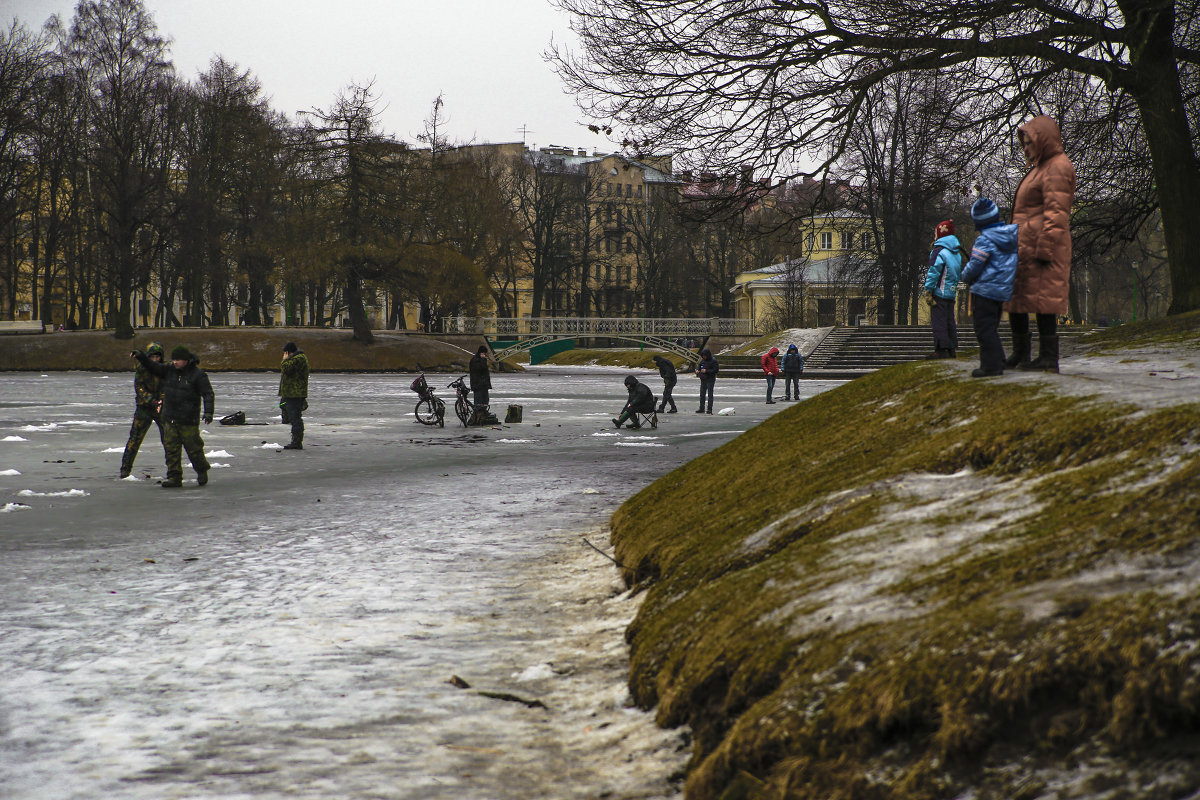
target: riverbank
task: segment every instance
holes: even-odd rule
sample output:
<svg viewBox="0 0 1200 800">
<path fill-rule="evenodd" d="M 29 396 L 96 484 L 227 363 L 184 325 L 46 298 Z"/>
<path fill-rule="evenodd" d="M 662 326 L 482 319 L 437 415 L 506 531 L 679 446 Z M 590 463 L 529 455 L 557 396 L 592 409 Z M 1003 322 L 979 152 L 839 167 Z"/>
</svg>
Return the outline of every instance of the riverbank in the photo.
<svg viewBox="0 0 1200 800">
<path fill-rule="evenodd" d="M 613 517 L 613 539 L 628 585 L 645 587 L 647 597 L 630 629 L 632 695 L 665 726 L 689 725 L 694 735 L 685 793 L 692 799 L 865 797 L 909 800 L 954 797 L 1189 797 L 1200 788 L 1200 561 L 1200 313 L 1088 335 L 1058 375 L 1015 373 L 987 380 L 970 379 L 968 361 L 908 363 L 879 371 L 783 411 L 772 420 L 663 477 L 627 501 Z"/>
<path fill-rule="evenodd" d="M 481 336 L 424 334 L 399 331 L 375 331 L 376 342 L 369 346 L 354 341 L 350 330 L 314 328 L 239 327 L 235 328 L 179 328 L 141 329 L 132 340 L 117 340 L 110 331 L 82 331 L 0 336 L 0 370 L 62 371 L 67 370 L 131 371 L 135 363 L 128 357 L 131 349 L 143 349 L 152 341 L 159 341 L 168 351 L 181 343 L 200 357 L 203 368 L 215 371 L 277 371 L 283 344 L 293 340 L 308 356 L 314 372 L 465 372 L 471 355 L 486 340 Z"/>
</svg>

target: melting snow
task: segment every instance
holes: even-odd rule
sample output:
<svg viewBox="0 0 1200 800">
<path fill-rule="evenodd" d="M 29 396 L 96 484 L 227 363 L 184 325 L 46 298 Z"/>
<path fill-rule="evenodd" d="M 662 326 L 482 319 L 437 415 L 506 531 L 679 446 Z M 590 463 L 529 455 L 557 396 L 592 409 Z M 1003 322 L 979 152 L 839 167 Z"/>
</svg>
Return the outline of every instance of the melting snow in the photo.
<svg viewBox="0 0 1200 800">
<path fill-rule="evenodd" d="M 15 435 L 10 435 L 5 437 L 0 441 L 9 442 L 24 442 L 28 440 L 23 437 Z"/>
<path fill-rule="evenodd" d="M 8 469 L 0 471 L 0 476 L 18 476 L 22 474 L 19 471 L 15 469 Z"/>
<path fill-rule="evenodd" d="M 75 489 L 53 492 L 39 492 L 29 489 L 25 489 L 18 492 L 18 496 L 60 497 L 84 497 L 89 496 L 89 493 L 80 489 Z"/>
</svg>

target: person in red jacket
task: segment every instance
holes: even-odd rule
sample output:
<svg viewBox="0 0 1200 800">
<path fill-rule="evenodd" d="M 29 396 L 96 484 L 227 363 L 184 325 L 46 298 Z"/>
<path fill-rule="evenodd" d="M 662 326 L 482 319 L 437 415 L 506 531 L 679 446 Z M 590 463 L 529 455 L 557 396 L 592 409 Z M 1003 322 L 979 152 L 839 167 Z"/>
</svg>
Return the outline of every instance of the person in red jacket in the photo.
<svg viewBox="0 0 1200 800">
<path fill-rule="evenodd" d="M 766 404 L 775 404 L 775 402 L 772 397 L 774 387 L 777 377 L 780 372 L 778 357 L 779 351 L 778 347 L 773 347 L 761 357 L 761 365 L 766 379 L 767 385 Z"/>
</svg>

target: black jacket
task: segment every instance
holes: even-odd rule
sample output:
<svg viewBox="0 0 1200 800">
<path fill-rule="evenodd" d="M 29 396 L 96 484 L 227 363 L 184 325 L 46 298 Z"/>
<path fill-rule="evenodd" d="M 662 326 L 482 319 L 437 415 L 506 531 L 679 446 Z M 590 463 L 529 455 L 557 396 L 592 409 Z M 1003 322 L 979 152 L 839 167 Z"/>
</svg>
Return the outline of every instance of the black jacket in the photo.
<svg viewBox="0 0 1200 800">
<path fill-rule="evenodd" d="M 672 362 L 663 356 L 654 356 L 654 360 L 658 367 L 665 386 L 668 387 L 674 386 L 677 382 L 677 376 L 675 368 Z"/>
<path fill-rule="evenodd" d="M 651 390 L 647 385 L 637 381 L 628 391 L 629 393 L 626 408 L 630 411 L 648 413 L 654 410 L 655 406 L 655 399 Z"/>
<path fill-rule="evenodd" d="M 214 412 L 214 393 L 206 373 L 198 365 L 199 361 L 194 355 L 183 369 L 176 369 L 172 362 L 154 363 L 144 353 L 138 352 L 135 357 L 148 371 L 164 379 L 163 404 L 161 418 L 163 422 L 190 425 L 199 425 L 202 405 L 204 418 L 212 419 Z"/>
<path fill-rule="evenodd" d="M 489 368 L 487 359 L 477 354 L 470 359 L 469 366 L 469 383 L 472 391 L 487 390 L 491 388 Z"/>
<path fill-rule="evenodd" d="M 701 352 L 702 358 L 696 368 L 697 376 L 703 381 L 715 381 L 719 370 L 719 364 L 707 348 Z"/>
</svg>

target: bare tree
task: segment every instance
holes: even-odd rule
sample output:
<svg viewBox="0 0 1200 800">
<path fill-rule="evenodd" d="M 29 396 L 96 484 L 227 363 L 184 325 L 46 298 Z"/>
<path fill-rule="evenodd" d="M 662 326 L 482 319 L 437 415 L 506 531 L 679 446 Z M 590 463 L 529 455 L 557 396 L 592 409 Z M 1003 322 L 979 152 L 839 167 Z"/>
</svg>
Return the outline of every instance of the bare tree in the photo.
<svg viewBox="0 0 1200 800">
<path fill-rule="evenodd" d="M 694 153 L 706 164 L 754 161 L 775 173 L 794 174 L 805 159 L 814 157 L 826 167 L 840 157 L 870 90 L 893 74 L 962 68 L 977 99 L 992 104 L 987 118 L 994 135 L 1008 134 L 1026 108 L 1039 106 L 1038 95 L 1064 71 L 1094 78 L 1107 92 L 1131 99 L 1149 150 L 1171 266 L 1173 313 L 1200 308 L 1200 228 L 1191 220 L 1194 198 L 1200 196 L 1200 166 L 1188 112 L 1196 109 L 1194 71 L 1200 63 L 1194 4 L 1167 0 L 993 0 L 932 8 L 916 0 L 610 0 L 558 0 L 558 5 L 575 15 L 583 50 L 577 57 L 560 50 L 550 53 L 587 114 L 629 131 L 627 138 Z"/>
<path fill-rule="evenodd" d="M 70 58 L 88 89 L 88 134 L 92 147 L 88 173 L 85 177 L 94 210 L 106 276 L 113 303 L 110 314 L 117 338 L 132 338 L 132 297 L 135 287 L 148 283 L 151 265 L 160 245 L 161 226 L 172 168 L 173 124 L 171 104 L 176 100 L 173 68 L 167 60 L 167 41 L 159 35 L 155 23 L 140 0 L 81 0 L 76 9 L 70 36 Z"/>
<path fill-rule="evenodd" d="M 4 289 L 0 301 L 0 315 L 9 319 L 14 318 L 21 264 L 25 255 L 22 244 L 28 239 L 20 221 L 37 205 L 33 195 L 37 185 L 35 173 L 30 168 L 34 139 L 37 129 L 36 109 L 39 92 L 44 83 L 49 62 L 49 51 L 44 37 L 33 34 L 14 20 L 8 29 L 0 32 L 0 283 Z"/>
</svg>

